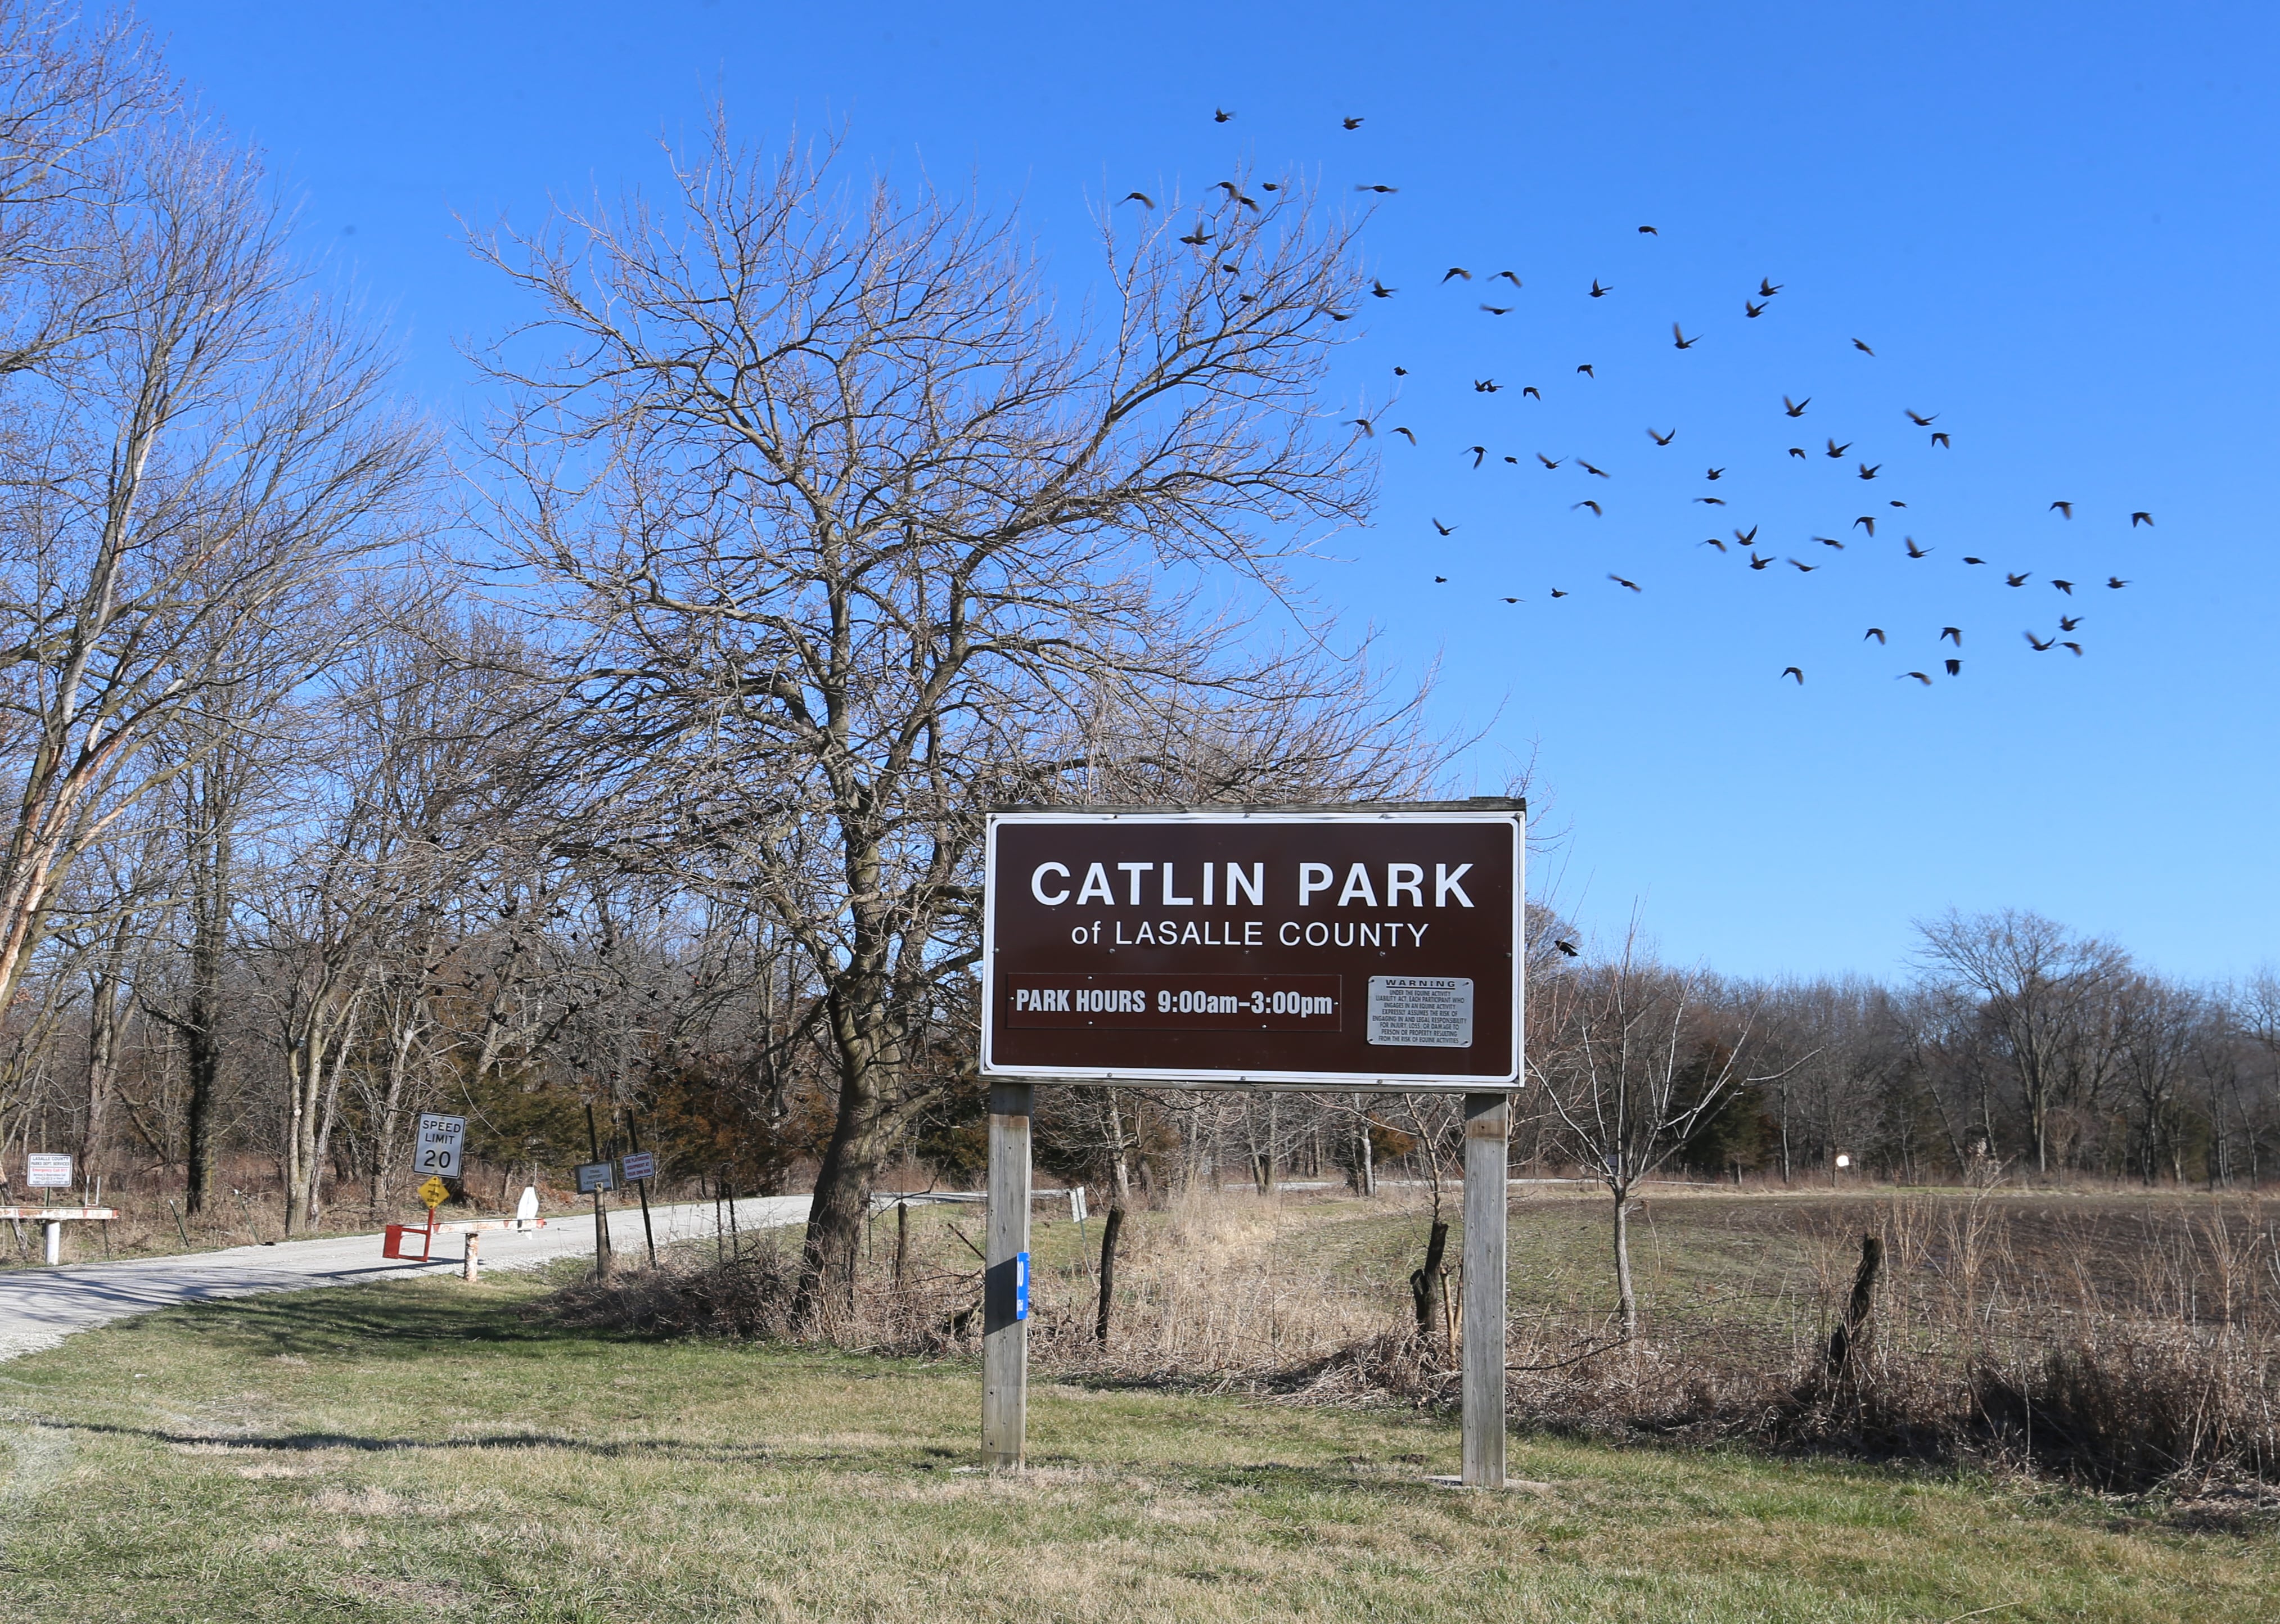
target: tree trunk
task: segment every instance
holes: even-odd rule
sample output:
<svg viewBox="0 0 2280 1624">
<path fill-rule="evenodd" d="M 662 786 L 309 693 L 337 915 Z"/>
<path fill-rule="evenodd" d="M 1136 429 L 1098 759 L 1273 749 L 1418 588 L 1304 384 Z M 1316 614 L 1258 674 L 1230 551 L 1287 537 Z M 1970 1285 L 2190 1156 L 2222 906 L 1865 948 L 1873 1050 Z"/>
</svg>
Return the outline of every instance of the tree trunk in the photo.
<svg viewBox="0 0 2280 1624">
<path fill-rule="evenodd" d="M 1832 1382 L 1844 1379 L 1860 1344 L 1873 1307 L 1875 1289 L 1882 1266 L 1884 1253 L 1881 1239 L 1874 1235 L 1862 1235 L 1861 1257 L 1845 1316 L 1837 1327 L 1832 1331 L 1827 1352 L 1827 1374 Z"/>
<path fill-rule="evenodd" d="M 193 1217 L 204 1212 L 212 1195 L 219 1103 L 223 1062 L 220 1029 L 227 914 L 227 852 L 217 860 L 198 863 L 192 904 L 196 913 L 190 955 L 189 1004 L 183 1030 L 188 1089 L 185 1208 Z"/>
<path fill-rule="evenodd" d="M 1615 1197 L 1613 1239 L 1618 1289 L 1621 1338 L 1626 1342 L 1635 1339 L 1639 1327 L 1639 1319 L 1629 1247 L 1629 1218 L 1627 1192 L 1620 1192 Z"/>
<path fill-rule="evenodd" d="M 124 916 L 115 925 L 102 966 L 94 975 L 89 1012 L 87 1105 L 78 1163 L 83 1182 L 100 1170 L 100 1160 L 105 1143 L 109 1106 L 115 1094 L 121 1032 L 135 1001 L 131 994 L 122 1002 L 119 996 L 133 922 L 131 916 Z"/>
<path fill-rule="evenodd" d="M 1446 1294 L 1444 1256 L 1450 1225 L 1437 1219 L 1430 1227 L 1424 1265 L 1410 1277 L 1413 1302 L 1421 1343 L 1429 1347 L 1433 1343 L 1436 1323 L 1444 1320 Z"/>
<path fill-rule="evenodd" d="M 837 1106 L 833 1130 L 817 1173 L 791 1317 L 796 1329 L 814 1329 L 828 1309 L 852 1306 L 856 1267 L 871 1193 L 877 1172 L 891 1145 L 893 1125 L 887 1116 L 884 1094 L 890 1067 L 872 1058 L 879 1050 L 866 1035 L 853 1043 L 843 1042 Z"/>
<path fill-rule="evenodd" d="M 1112 1199 L 1104 1224 L 1099 1261 L 1098 1296 L 1095 1330 L 1097 1344 L 1104 1348 L 1107 1347 L 1113 1302 L 1114 1275 L 1118 1246 L 1125 1215 L 1125 1205 L 1121 1197 Z"/>
</svg>

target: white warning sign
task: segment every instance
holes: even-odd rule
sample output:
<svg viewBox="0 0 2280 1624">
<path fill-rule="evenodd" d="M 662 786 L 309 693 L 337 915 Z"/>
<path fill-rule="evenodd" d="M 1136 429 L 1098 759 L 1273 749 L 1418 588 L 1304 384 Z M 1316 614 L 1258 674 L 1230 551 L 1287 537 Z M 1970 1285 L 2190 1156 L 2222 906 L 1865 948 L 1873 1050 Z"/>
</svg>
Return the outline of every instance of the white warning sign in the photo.
<svg viewBox="0 0 2280 1624">
<path fill-rule="evenodd" d="M 1367 1042 L 1374 1045 L 1423 1047 L 1469 1048 L 1473 1042 L 1474 981 L 1469 978 L 1421 975 L 1371 976 L 1367 993 Z"/>
</svg>

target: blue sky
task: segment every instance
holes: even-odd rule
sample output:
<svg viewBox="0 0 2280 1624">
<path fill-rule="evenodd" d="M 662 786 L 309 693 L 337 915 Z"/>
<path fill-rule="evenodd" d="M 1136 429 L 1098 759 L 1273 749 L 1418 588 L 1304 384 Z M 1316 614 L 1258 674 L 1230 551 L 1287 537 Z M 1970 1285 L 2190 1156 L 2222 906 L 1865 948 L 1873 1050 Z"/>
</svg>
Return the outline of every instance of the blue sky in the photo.
<svg viewBox="0 0 2280 1624">
<path fill-rule="evenodd" d="M 2280 12 L 2239 5 L 1013 6 L 510 4 L 339 7 L 161 0 L 142 12 L 214 112 L 260 144 L 300 199 L 305 242 L 337 260 L 402 337 L 409 389 L 446 415 L 469 404 L 458 348 L 515 313 L 464 249 L 453 216 L 536 221 L 549 196 L 656 181 L 658 137 L 695 128 L 717 90 L 742 135 L 764 142 L 843 120 L 851 156 L 899 173 L 931 173 L 1014 201 L 1072 293 L 1090 278 L 1089 209 L 1132 189 L 1201 190 L 1238 165 L 1397 186 L 1367 229 L 1371 268 L 1395 289 L 1340 362 L 1340 404 L 1375 410 L 1406 366 L 1394 414 L 1421 443 L 1386 442 L 1381 512 L 1313 573 L 1320 597 L 1409 672 L 1438 666 L 1437 725 L 1482 738 L 1459 766 L 1464 788 L 1493 790 L 1529 758 L 1556 848 L 1537 861 L 1538 890 L 1602 935 L 1638 912 L 1668 954 L 1749 975 L 1902 970 L 1914 918 L 1958 908 L 2030 907 L 2116 940 L 2173 974 L 2219 978 L 2280 957 L 2274 658 L 2276 409 Z M 2068 613 L 2084 654 L 2030 649 Z M 1768 569 L 1750 571 L 1730 533 L 1756 525 Z M 1936 449 L 1902 411 L 1937 415 L 1953 446 Z M 1945 675 L 1945 625 L 1962 629 L 1964 673 Z M 1742 307 L 1762 276 L 1783 287 L 1755 320 Z"/>
</svg>

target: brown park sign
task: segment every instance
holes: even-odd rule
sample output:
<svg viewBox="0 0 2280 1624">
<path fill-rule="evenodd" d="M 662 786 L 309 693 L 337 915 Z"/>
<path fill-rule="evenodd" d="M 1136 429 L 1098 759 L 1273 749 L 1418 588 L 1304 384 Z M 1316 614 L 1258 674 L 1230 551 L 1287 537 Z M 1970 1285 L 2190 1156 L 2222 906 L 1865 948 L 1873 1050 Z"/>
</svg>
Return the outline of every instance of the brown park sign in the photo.
<svg viewBox="0 0 2280 1624">
<path fill-rule="evenodd" d="M 1242 812 L 1140 811 L 995 813 L 989 825 L 984 938 L 982 1066 L 984 1075 L 1095 1082 L 1490 1090 L 1517 1082 L 1521 1069 L 1523 804 L 1496 800 L 1400 808 Z"/>
</svg>

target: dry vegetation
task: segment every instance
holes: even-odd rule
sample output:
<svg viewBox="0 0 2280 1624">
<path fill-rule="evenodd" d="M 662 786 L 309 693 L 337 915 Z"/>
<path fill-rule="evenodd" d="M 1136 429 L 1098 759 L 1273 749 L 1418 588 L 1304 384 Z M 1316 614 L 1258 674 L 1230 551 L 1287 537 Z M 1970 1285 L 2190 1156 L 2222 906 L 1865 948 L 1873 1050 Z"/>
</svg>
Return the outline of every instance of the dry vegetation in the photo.
<svg viewBox="0 0 2280 1624">
<path fill-rule="evenodd" d="M 1537 1428 L 2033 1468 L 2110 1490 L 2180 1489 L 2248 1507 L 2268 1505 L 2280 1469 L 2280 1271 L 2274 1212 L 2250 1199 L 1998 1192 L 1804 1197 L 1693 1191 L 1658 1194 L 1640 1214 L 1645 1333 L 1626 1346 L 1612 1308 L 1604 1202 L 1542 1193 L 1514 1205 L 1509 1396 L 1514 1417 Z M 1421 1200 L 1267 1199 L 1197 1189 L 1128 1226 L 1109 1343 L 1095 1342 L 1093 1260 L 1066 1219 L 1040 1226 L 1032 1356 L 1041 1373 L 1066 1380 L 1273 1394 L 1290 1403 L 1453 1405 L 1457 1382 L 1446 1317 L 1421 1335 L 1409 1286 L 1432 1214 Z M 977 1278 L 972 1212 L 916 1208 L 898 1287 L 891 1212 L 874 1221 L 857 1311 L 829 1331 L 841 1345 L 900 1354 L 951 1352 L 973 1344 Z M 685 1254 L 668 1271 L 565 1292 L 555 1307 L 574 1320 L 678 1333 L 783 1335 L 790 1260 L 773 1248 L 748 1249 L 739 1260 Z M 1841 1372 L 1832 1369 L 1830 1337 L 1847 1314 L 1867 1235 L 1881 1242 L 1883 1260 Z"/>
</svg>

